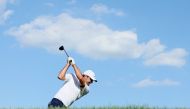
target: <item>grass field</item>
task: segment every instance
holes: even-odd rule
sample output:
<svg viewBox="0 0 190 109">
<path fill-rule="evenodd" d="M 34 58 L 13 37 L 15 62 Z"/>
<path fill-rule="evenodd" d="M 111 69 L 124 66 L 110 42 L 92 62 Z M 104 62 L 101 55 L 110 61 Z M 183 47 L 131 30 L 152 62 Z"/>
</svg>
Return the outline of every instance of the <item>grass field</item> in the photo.
<svg viewBox="0 0 190 109">
<path fill-rule="evenodd" d="M 142 106 L 136 106 L 132 105 L 134 106 L 112 106 L 98 107 L 88 107 L 74 108 L 69 108 L 72 109 L 190 109 L 190 108 L 182 107 L 156 107 Z"/>
<path fill-rule="evenodd" d="M 157 107 L 143 106 L 138 106 L 132 105 L 134 106 L 109 106 L 95 107 L 78 107 L 66 108 L 69 109 L 190 109 L 190 108 L 184 107 Z M 35 108 L 35 107 L 30 108 L 16 107 L 0 107 L 0 109 L 48 109 L 46 108 L 37 108 L 39 107 Z M 66 109 L 64 108 L 50 108 L 53 109 Z"/>
</svg>

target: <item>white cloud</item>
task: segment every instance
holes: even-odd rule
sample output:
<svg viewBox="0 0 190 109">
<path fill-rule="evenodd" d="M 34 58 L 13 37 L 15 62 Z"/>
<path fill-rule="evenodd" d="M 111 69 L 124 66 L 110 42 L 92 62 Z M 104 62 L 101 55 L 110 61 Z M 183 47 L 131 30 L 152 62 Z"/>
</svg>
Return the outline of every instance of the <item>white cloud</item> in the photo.
<svg viewBox="0 0 190 109">
<path fill-rule="evenodd" d="M 132 85 L 133 87 L 138 88 L 142 88 L 156 86 L 175 86 L 180 85 L 180 82 L 169 79 L 159 80 L 153 80 L 149 78 L 142 80 Z"/>
<path fill-rule="evenodd" d="M 144 47 L 144 52 L 143 57 L 145 58 L 149 58 L 159 53 L 163 52 L 166 47 L 165 46 L 161 44 L 159 39 L 153 39 L 149 41 L 148 41 L 146 45 Z"/>
<path fill-rule="evenodd" d="M 11 10 L 8 10 L 4 11 L 2 14 L 1 12 L 0 19 L 0 24 L 4 23 L 13 13 L 13 11 Z"/>
<path fill-rule="evenodd" d="M 178 52 L 174 49 L 175 52 L 169 53 L 171 55 L 165 55 L 170 59 L 172 63 L 167 63 L 164 58 L 159 58 L 162 63 L 153 63 L 156 58 L 154 57 L 161 53 L 164 54 L 169 54 L 165 49 L 166 47 L 160 43 L 159 39 L 153 39 L 147 42 L 139 43 L 137 35 L 134 31 L 130 30 L 122 31 L 113 30 L 105 25 L 104 24 L 96 23 L 91 20 L 83 19 L 79 18 L 75 18 L 65 13 L 63 13 L 57 16 L 41 16 L 30 22 L 10 29 L 8 32 L 8 34 L 13 36 L 19 41 L 22 46 L 26 46 L 37 47 L 46 49 L 50 51 L 57 51 L 58 46 L 63 45 L 68 49 L 73 50 L 85 56 L 97 59 L 112 58 L 121 58 L 127 59 L 125 58 L 133 59 L 142 58 L 147 62 L 144 62 L 148 65 L 161 65 L 159 64 L 165 65 L 178 66 L 182 66 L 185 62 L 184 56 L 186 56 L 178 53 L 182 51 L 186 53 L 184 49 L 177 50 Z M 184 61 L 182 63 L 178 62 L 175 64 L 172 62 L 176 60 Z"/>
<path fill-rule="evenodd" d="M 7 9 L 7 5 L 10 3 L 14 3 L 16 1 L 14 0 L 0 0 L 0 24 L 2 24 L 12 15 L 14 11 L 9 9 Z"/>
<path fill-rule="evenodd" d="M 151 58 L 150 58 L 145 61 L 145 65 L 164 65 L 175 66 L 180 67 L 184 65 L 185 63 L 184 57 L 188 54 L 187 53 L 184 49 L 179 48 L 175 48 L 177 49 L 174 49 L 168 52 L 163 52 L 156 55 Z"/>
<path fill-rule="evenodd" d="M 137 43 L 137 34 L 132 31 L 114 31 L 107 27 L 106 25 L 102 24 L 97 24 L 91 20 L 87 20 L 78 18 L 74 18 L 67 14 L 64 13 L 60 15 L 55 17 L 48 16 L 44 17 L 40 17 L 29 23 L 21 25 L 21 26 L 10 29 L 9 34 L 16 37 L 19 42 L 24 46 L 30 46 L 44 48 L 50 50 L 52 50 L 52 48 L 56 49 L 59 45 L 63 44 L 69 49 L 70 49 L 74 50 L 83 55 L 85 55 L 94 58 L 119 58 L 117 57 L 124 58 L 138 58 L 141 54 L 142 50 L 141 45 Z"/>
<path fill-rule="evenodd" d="M 124 12 L 123 12 L 119 10 L 113 9 L 115 8 L 110 8 L 105 5 L 101 4 L 94 4 L 90 9 L 92 12 L 98 15 L 108 14 L 112 14 L 118 16 L 124 16 L 125 15 Z"/>
</svg>

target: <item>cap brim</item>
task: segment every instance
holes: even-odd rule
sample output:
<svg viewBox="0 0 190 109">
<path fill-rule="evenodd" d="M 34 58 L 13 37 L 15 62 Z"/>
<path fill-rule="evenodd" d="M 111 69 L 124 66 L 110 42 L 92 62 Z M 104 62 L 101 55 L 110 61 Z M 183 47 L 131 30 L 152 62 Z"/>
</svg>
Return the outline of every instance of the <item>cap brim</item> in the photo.
<svg viewBox="0 0 190 109">
<path fill-rule="evenodd" d="M 99 82 L 97 80 L 93 80 L 95 82 Z"/>
</svg>

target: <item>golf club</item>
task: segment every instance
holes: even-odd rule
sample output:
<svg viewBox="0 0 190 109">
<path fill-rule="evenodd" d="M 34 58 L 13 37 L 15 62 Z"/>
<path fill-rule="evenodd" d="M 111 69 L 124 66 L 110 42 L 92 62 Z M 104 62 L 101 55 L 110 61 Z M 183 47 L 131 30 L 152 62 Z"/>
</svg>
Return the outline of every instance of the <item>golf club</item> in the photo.
<svg viewBox="0 0 190 109">
<path fill-rule="evenodd" d="M 63 49 L 66 54 L 68 58 L 69 56 L 65 49 L 64 50 L 64 46 L 63 45 L 58 48 L 60 49 L 58 50 L 63 51 Z"/>
</svg>

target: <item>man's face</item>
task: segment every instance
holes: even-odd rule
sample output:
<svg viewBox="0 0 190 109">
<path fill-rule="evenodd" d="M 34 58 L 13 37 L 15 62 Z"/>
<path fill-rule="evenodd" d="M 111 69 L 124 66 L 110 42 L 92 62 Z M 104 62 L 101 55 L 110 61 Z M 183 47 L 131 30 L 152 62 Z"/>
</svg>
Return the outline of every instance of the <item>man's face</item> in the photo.
<svg viewBox="0 0 190 109">
<path fill-rule="evenodd" d="M 83 75 L 88 86 L 89 85 L 94 82 L 93 81 L 88 75 L 87 75 Z"/>
</svg>

